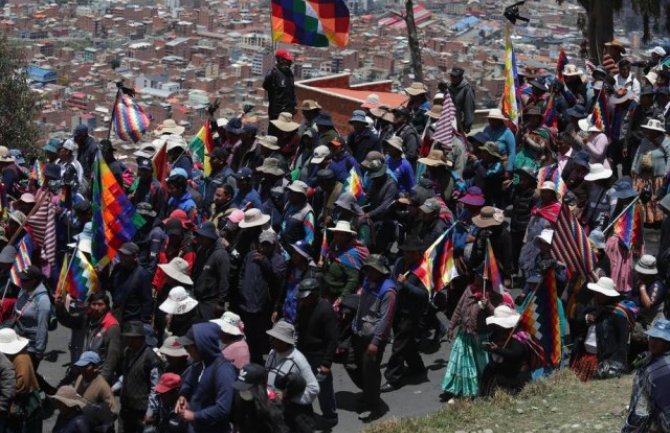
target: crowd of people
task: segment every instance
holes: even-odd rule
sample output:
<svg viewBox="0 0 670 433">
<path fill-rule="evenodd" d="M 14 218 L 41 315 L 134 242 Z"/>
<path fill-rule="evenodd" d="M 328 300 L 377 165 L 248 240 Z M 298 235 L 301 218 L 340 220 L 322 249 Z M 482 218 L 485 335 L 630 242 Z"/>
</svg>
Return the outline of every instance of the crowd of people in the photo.
<svg viewBox="0 0 670 433">
<path fill-rule="evenodd" d="M 424 83 L 413 83 L 404 90 L 409 100 L 401 107 L 383 106 L 375 94 L 351 114 L 349 131 L 337 130 L 328 107 L 315 100 L 296 101 L 289 52 L 282 49 L 264 84 L 269 100 L 270 134 L 262 135 L 253 116 L 216 120 L 217 102 L 208 106 L 214 145 L 207 153 L 207 170 L 183 136 L 184 128 L 167 119 L 129 160 L 119 158 L 111 140 L 95 141 L 85 126 L 78 126 L 69 140 L 49 139 L 42 149 L 43 172 L 30 176 L 30 165 L 19 153 L 0 146 L 3 209 L 7 218 L 0 232 L 0 282 L 4 287 L 0 315 L 0 432 L 39 432 L 50 409 L 59 411 L 53 432 L 309 432 L 331 428 L 339 423 L 332 364 L 341 363 L 362 392 L 356 402 L 360 420 L 372 420 L 381 414 L 381 393 L 400 392 L 409 381 L 427 377 L 422 351 L 451 342 L 441 387 L 444 401 L 494 395 L 497 389 L 516 394 L 529 382 L 561 368 L 571 368 L 581 380 L 606 379 L 637 371 L 624 432 L 670 431 L 670 406 L 666 391 L 670 377 L 670 304 L 666 287 L 670 265 L 670 122 L 670 70 L 663 68 L 660 46 L 636 77 L 623 45 L 615 40 L 606 44 L 605 64 L 587 72 L 570 63 L 559 72 L 528 68 L 520 72 L 520 125 L 514 125 L 498 108 L 488 111 L 486 128 L 475 133 L 475 95 L 463 69 L 454 68 L 433 96 Z M 16 273 L 16 263 L 26 255 L 19 240 L 34 229 L 36 211 L 47 190 L 54 199 L 58 264 L 79 253 L 90 259 L 96 242 L 94 173 L 101 158 L 144 223 L 111 261 L 95 267 L 97 289 L 79 298 L 64 288 L 61 274 L 39 257 L 46 247 L 35 248 L 28 266 Z M 596 259 L 586 279 L 560 260 L 555 247 L 565 212 L 588 238 L 588 247 L 575 255 L 585 260 L 589 250 Z M 48 383 L 39 372 L 51 332 L 58 325 L 71 330 L 70 365 L 58 384 Z M 558 354 L 520 323 L 533 297 L 547 297 L 559 335 Z M 448 237 L 449 277 L 426 275 L 430 249 Z M 658 251 L 647 251 L 636 227 L 661 231 Z M 170 175 L 159 180 L 154 157 L 165 146 Z M 613 228 L 634 209 L 632 240 Z M 494 261 L 502 281 L 495 283 L 489 271 Z"/>
</svg>

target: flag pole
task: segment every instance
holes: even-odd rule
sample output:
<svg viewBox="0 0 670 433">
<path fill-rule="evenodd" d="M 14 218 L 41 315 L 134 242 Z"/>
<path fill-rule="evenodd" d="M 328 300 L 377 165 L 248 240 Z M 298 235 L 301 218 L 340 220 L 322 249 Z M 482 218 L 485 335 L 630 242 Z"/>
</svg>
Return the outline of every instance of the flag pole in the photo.
<svg viewBox="0 0 670 433">
<path fill-rule="evenodd" d="M 624 214 L 624 213 L 641 199 L 638 195 L 633 201 L 626 206 L 614 220 L 603 230 L 603 234 L 606 234 L 614 225 Z"/>
</svg>

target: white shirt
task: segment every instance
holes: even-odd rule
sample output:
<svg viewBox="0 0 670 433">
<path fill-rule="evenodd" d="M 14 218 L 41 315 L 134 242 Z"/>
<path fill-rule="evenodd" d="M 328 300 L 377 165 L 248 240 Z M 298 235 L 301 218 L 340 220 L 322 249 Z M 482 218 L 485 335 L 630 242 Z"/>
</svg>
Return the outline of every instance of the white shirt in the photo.
<svg viewBox="0 0 670 433">
<path fill-rule="evenodd" d="M 627 78 L 622 77 L 620 74 L 615 75 L 615 89 L 617 90 L 625 87 L 635 95 L 635 101 L 638 102 L 641 90 L 640 82 L 630 72 Z"/>
</svg>

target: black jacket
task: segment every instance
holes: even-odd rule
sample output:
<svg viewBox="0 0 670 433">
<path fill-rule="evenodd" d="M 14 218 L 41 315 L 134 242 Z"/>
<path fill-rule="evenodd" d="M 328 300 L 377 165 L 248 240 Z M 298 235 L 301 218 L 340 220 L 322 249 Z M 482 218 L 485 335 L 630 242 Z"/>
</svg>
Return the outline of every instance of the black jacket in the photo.
<svg viewBox="0 0 670 433">
<path fill-rule="evenodd" d="M 512 263 L 512 245 L 510 233 L 504 223 L 501 225 L 479 230 L 474 241 L 470 258 L 469 265 L 470 269 L 475 269 L 484 262 L 487 248 L 486 239 L 487 235 L 490 240 L 494 254 L 499 265 L 501 274 L 505 278 L 510 276 L 513 270 Z"/>
<path fill-rule="evenodd" d="M 316 368 L 322 365 L 329 367 L 332 363 L 336 351 L 338 335 L 337 322 L 337 316 L 331 304 L 326 300 L 321 298 L 311 309 L 298 308 L 298 316 L 296 329 L 298 334 L 298 339 L 297 348 L 305 356 L 312 367 Z"/>
<path fill-rule="evenodd" d="M 229 284 L 228 280 L 230 272 L 230 261 L 228 253 L 221 242 L 217 241 L 213 248 L 209 251 L 197 250 L 192 275 L 196 278 L 193 291 L 194 297 L 199 303 L 197 307 L 201 318 L 204 320 L 209 320 L 215 318 L 215 308 L 218 303 L 222 307 L 229 299 Z"/>
<path fill-rule="evenodd" d="M 392 274 L 393 278 L 397 285 L 397 310 L 395 316 L 396 321 L 404 317 L 410 316 L 418 321 L 423 315 L 428 304 L 429 294 L 427 289 L 416 275 L 412 272 L 407 272 L 407 268 L 404 260 L 401 256 L 395 263 Z M 397 277 L 401 274 L 406 274 L 406 281 L 401 284 L 397 282 Z"/>
<path fill-rule="evenodd" d="M 267 93 L 269 102 L 268 111 L 270 119 L 276 119 L 281 112 L 295 113 L 297 104 L 296 100 L 293 73 L 289 70 L 281 71 L 275 66 L 268 73 L 264 79 L 263 86 Z"/>
<path fill-rule="evenodd" d="M 527 227 L 529 223 L 531 215 L 531 210 L 538 197 L 534 188 L 531 188 L 526 191 L 522 191 L 517 188 L 514 191 L 512 195 L 512 213 L 510 223 L 510 232 L 515 233 L 525 233 Z"/>
<path fill-rule="evenodd" d="M 362 162 L 370 151 L 381 151 L 381 144 L 378 138 L 371 129 L 367 128 L 359 134 L 355 132 L 350 133 L 347 138 L 347 144 L 354 157 L 359 164 Z"/>
<path fill-rule="evenodd" d="M 370 188 L 368 193 L 369 205 L 369 209 L 371 209 L 368 213 L 369 218 L 374 222 L 386 220 L 395 216 L 391 211 L 391 208 L 394 204 L 398 196 L 399 192 L 398 186 L 394 179 L 387 175 L 385 175 L 386 177 L 385 181 L 380 188 Z"/>
<path fill-rule="evenodd" d="M 116 266 L 112 272 L 110 279 L 112 284 L 110 288 L 114 305 L 113 310 L 114 315 L 120 323 L 124 323 L 128 321 L 139 320 L 145 323 L 150 323 L 153 310 L 152 283 L 152 277 L 150 273 L 140 265 L 136 265 L 132 270 L 125 269 L 120 266 Z"/>
<path fill-rule="evenodd" d="M 590 325 L 586 323 L 585 318 L 586 314 L 591 314 L 595 315 L 596 336 L 597 346 L 597 357 L 599 362 L 605 361 L 618 362 L 625 366 L 627 361 L 628 345 L 630 333 L 630 328 L 627 319 L 621 315 L 617 314 L 611 307 L 603 307 L 583 306 L 578 308 L 575 314 L 575 332 L 578 342 L 577 349 L 584 352 L 584 342 Z"/>
</svg>

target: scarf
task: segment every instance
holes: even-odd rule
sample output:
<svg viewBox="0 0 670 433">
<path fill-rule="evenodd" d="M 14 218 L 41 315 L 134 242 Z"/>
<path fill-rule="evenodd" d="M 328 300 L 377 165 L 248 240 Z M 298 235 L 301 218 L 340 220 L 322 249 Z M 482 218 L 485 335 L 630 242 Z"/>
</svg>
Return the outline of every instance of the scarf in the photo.
<svg viewBox="0 0 670 433">
<path fill-rule="evenodd" d="M 329 250 L 329 259 L 341 264 L 346 267 L 357 270 L 357 271 L 361 269 L 365 261 L 367 260 L 369 253 L 368 249 L 360 241 L 356 241 L 355 245 L 349 248 L 345 251 L 336 251 L 333 249 Z"/>
<path fill-rule="evenodd" d="M 549 204 L 542 207 L 536 207 L 531 210 L 531 215 L 535 216 L 539 216 L 549 221 L 553 224 L 556 224 L 561 208 L 561 202 L 554 202 Z"/>
</svg>

